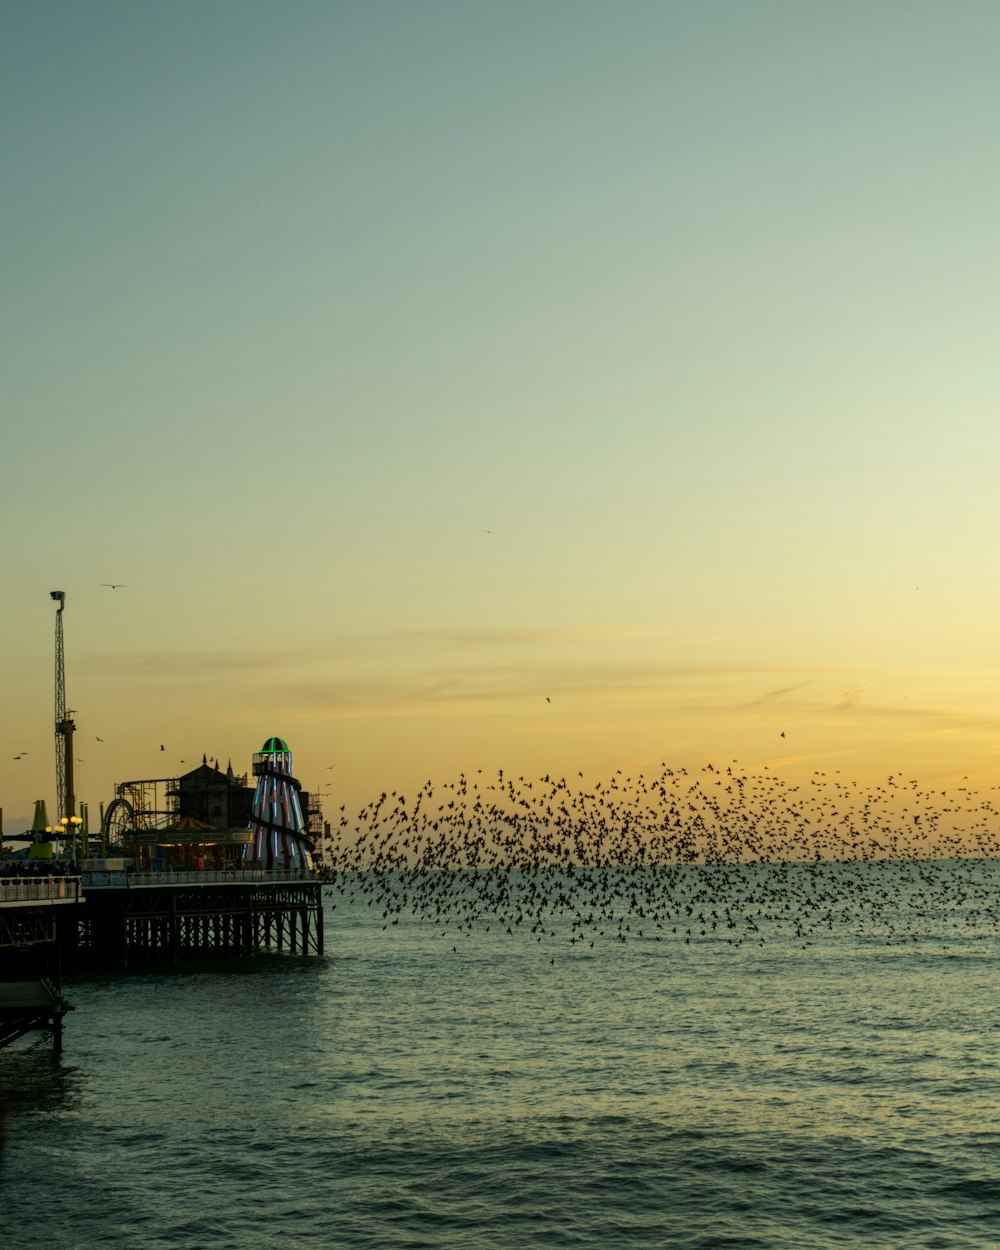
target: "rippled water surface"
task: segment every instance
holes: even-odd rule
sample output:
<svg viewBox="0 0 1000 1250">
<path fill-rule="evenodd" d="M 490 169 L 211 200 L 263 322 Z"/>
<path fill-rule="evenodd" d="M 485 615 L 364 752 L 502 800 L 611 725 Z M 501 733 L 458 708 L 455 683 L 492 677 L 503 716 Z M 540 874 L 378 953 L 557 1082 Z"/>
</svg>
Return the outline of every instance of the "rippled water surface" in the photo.
<svg viewBox="0 0 1000 1250">
<path fill-rule="evenodd" d="M 44 1047 L 0 1053 L 10 1121 L 0 1177 L 3 1246 L 23 1248 L 368 1247 L 602 1247 L 867 1248 L 1000 1246 L 1000 1020 L 997 934 L 987 925 L 971 931 L 944 915 L 922 924 L 919 940 L 894 941 L 842 925 L 804 943 L 785 930 L 737 947 L 721 939 L 569 942 L 483 921 L 461 935 L 404 914 L 386 928 L 381 911 L 330 895 L 326 960 L 264 957 L 253 963 L 75 979 L 61 1062 Z"/>
</svg>

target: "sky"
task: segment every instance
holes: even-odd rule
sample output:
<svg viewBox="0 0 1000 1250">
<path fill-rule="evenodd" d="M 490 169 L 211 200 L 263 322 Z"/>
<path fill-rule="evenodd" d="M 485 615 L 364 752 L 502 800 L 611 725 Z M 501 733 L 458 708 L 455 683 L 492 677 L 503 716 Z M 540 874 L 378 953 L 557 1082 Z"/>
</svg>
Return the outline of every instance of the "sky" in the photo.
<svg viewBox="0 0 1000 1250">
<path fill-rule="evenodd" d="M 866 781 L 900 770 L 928 785 L 993 785 L 1000 767 L 1000 598 L 990 556 L 1000 545 L 998 379 L 1000 324 L 1000 85 L 995 74 L 1000 8 L 989 2 L 618 1 L 265 0 L 9 0 L 0 9 L 2 527 L 0 794 L 5 833 L 26 826 L 39 797 L 55 812 L 53 589 L 65 590 L 66 702 L 75 711 L 77 796 L 95 811 L 124 779 L 177 776 L 207 755 L 244 772 L 267 736 L 287 739 L 303 786 L 350 810 L 389 790 L 481 768 L 530 775 L 731 762 L 790 778 L 829 768 Z"/>
</svg>

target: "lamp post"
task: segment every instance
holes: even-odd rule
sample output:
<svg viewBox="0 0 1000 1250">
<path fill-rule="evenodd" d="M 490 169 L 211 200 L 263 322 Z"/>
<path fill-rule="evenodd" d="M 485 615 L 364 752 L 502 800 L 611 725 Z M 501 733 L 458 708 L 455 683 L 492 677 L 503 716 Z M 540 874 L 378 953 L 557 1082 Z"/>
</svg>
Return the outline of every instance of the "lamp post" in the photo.
<svg viewBox="0 0 1000 1250">
<path fill-rule="evenodd" d="M 82 817 L 74 816 L 63 816 L 56 827 L 50 831 L 58 833 L 64 840 L 68 838 L 70 842 L 71 852 L 71 861 L 75 866 L 78 861 L 77 837 L 83 822 Z M 51 830 L 47 828 L 47 833 Z"/>
<path fill-rule="evenodd" d="M 79 844 L 78 840 L 84 821 L 80 816 L 73 815 L 69 817 L 69 831 L 71 836 L 72 848 L 72 861 L 75 867 L 79 861 Z"/>
</svg>

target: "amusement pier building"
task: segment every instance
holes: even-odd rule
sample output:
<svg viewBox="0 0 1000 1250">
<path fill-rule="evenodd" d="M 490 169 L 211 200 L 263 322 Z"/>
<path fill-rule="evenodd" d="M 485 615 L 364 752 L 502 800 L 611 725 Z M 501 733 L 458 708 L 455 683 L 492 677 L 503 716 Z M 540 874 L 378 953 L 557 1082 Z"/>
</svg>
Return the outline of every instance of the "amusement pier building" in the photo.
<svg viewBox="0 0 1000 1250">
<path fill-rule="evenodd" d="M 253 786 L 246 774 L 235 774 L 230 763 L 225 771 L 204 756 L 200 766 L 178 777 L 137 780 L 117 784 L 116 797 L 104 815 L 103 846 L 121 848 L 137 868 L 152 872 L 251 867 L 273 871 L 303 871 L 313 867 L 313 850 L 323 833 L 323 819 L 317 796 L 306 794 L 293 774 L 292 753 L 284 739 L 272 735 L 253 758 Z"/>
</svg>

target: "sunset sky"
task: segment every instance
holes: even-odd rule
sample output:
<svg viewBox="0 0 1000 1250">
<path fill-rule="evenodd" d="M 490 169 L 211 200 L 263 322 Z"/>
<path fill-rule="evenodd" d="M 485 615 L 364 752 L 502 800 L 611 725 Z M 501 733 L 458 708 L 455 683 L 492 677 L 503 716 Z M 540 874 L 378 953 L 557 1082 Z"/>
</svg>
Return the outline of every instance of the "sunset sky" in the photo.
<svg viewBox="0 0 1000 1250">
<path fill-rule="evenodd" d="M 77 796 L 95 809 L 121 779 L 177 775 L 209 755 L 242 771 L 271 733 L 288 740 L 302 784 L 355 808 L 383 790 L 480 768 L 533 774 L 731 761 L 791 777 L 821 768 L 868 780 L 901 770 L 931 786 L 1000 782 L 1000 592 L 991 558 L 1000 547 L 1000 84 L 996 3 L 771 2 L 249 0 L 11 0 L 0 13 L 0 113 L 3 117 L 2 277 L 3 621 L 0 797 L 6 833 L 25 826 L 39 797 L 55 812 L 52 589 L 65 590 L 67 693 L 78 727 Z"/>
</svg>

